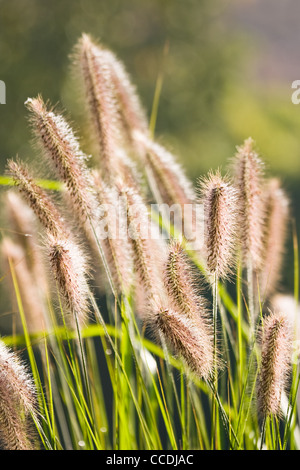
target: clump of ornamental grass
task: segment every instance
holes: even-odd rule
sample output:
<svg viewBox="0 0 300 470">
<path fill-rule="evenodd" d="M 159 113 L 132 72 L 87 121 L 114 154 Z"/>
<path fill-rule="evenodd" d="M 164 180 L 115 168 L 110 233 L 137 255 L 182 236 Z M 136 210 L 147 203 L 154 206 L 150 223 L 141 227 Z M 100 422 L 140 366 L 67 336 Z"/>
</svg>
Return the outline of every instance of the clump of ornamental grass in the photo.
<svg viewBox="0 0 300 470">
<path fill-rule="evenodd" d="M 4 450 L 37 450 L 39 446 L 35 432 L 31 422 L 31 417 L 34 416 L 35 420 L 37 419 L 36 406 L 36 393 L 33 381 L 26 368 L 15 352 L 8 348 L 1 339 L 0 344 L 0 447 Z"/>
<path fill-rule="evenodd" d="M 263 319 L 263 323 L 261 329 L 261 361 L 257 389 L 258 410 L 261 416 L 265 418 L 271 415 L 276 416 L 280 416 L 280 407 L 282 394 L 286 391 L 289 375 L 291 371 L 291 332 L 290 323 L 286 314 L 279 312 L 270 312 L 270 314 Z"/>
<path fill-rule="evenodd" d="M 92 125 L 91 130 L 99 145 L 99 159 L 92 159 L 97 165 L 91 169 L 89 157 L 81 150 L 78 139 L 68 122 L 39 96 L 26 101 L 32 128 L 39 146 L 63 186 L 60 206 L 38 184 L 24 164 L 12 160 L 8 161 L 8 170 L 23 199 L 12 193 L 6 198 L 13 234 L 2 241 L 2 254 L 8 261 L 19 289 L 18 306 L 22 302 L 28 324 L 27 346 L 35 323 L 32 316 L 39 306 L 39 298 L 34 288 L 44 278 L 39 276 L 39 257 L 36 220 L 42 228 L 41 236 L 59 295 L 61 313 L 71 312 L 72 327 L 87 326 L 76 350 L 72 345 L 72 338 L 67 329 L 54 341 L 50 338 L 54 361 L 48 356 L 47 337 L 41 356 L 49 409 L 39 430 L 45 447 L 61 447 L 57 434 L 67 435 L 66 442 L 98 449 L 108 447 L 159 448 L 163 445 L 157 423 L 162 418 L 173 450 L 178 448 L 174 409 L 176 404 L 181 427 L 180 446 L 185 449 L 195 444 L 203 448 L 221 448 L 224 442 L 231 448 L 241 448 L 245 443 L 256 449 L 257 443 L 248 430 L 253 424 L 253 435 L 257 436 L 258 422 L 252 418 L 245 394 L 252 373 L 255 353 L 261 352 L 257 383 L 252 385 L 251 401 L 257 390 L 258 413 L 263 419 L 262 445 L 277 446 L 267 418 L 281 416 L 281 398 L 286 396 L 291 359 L 291 307 L 285 305 L 282 313 L 267 313 L 254 294 L 254 276 L 258 276 L 259 288 L 275 309 L 288 219 L 288 200 L 277 179 L 264 180 L 263 165 L 251 139 L 247 139 L 237 150 L 233 166 L 233 181 L 216 170 L 199 180 L 199 197 L 173 154 L 155 140 L 139 98 L 124 66 L 113 53 L 87 35 L 83 35 L 76 46 L 75 61 L 83 80 L 83 86 Z M 0 343 L 0 437 L 3 448 L 35 448 L 35 439 L 27 427 L 31 414 L 36 419 L 34 387 L 26 371 L 13 353 Z M 91 340 L 99 326 L 114 397 L 113 426 L 115 433 L 111 444 L 100 374 L 96 370 L 98 355 Z M 144 344 L 149 346 L 148 354 L 164 354 L 166 345 L 185 365 L 185 373 L 193 372 L 187 382 L 181 377 L 178 392 L 169 360 L 166 374 L 162 362 L 148 367 L 140 367 L 139 356 L 145 353 Z M 91 260 L 95 269 L 104 267 L 107 280 L 100 282 L 101 300 L 99 304 L 90 287 Z M 113 303 L 115 325 L 106 325 L 99 309 L 105 294 L 109 313 Z M 232 278 L 237 268 L 237 306 L 223 284 Z M 160 348 L 139 337 L 143 327 L 149 327 Z M 285 447 L 294 420 L 286 418 L 284 442 L 278 434 L 280 446 Z M 254 319 L 261 309 L 260 351 L 255 332 Z M 85 254 L 86 241 L 93 254 L 100 255 L 102 266 Z M 210 309 L 204 290 L 204 280 L 212 291 L 212 309 Z M 204 395 L 211 408 L 211 421 L 207 427 L 208 411 L 201 408 Z M 248 299 L 243 298 L 244 272 L 242 266 L 247 272 Z M 148 195 L 163 206 L 158 211 L 148 204 Z M 36 379 L 40 380 L 31 349 L 30 359 Z M 292 416 L 296 385 L 295 381 L 290 399 Z M 92 312 L 101 325 L 89 325 Z M 244 304 L 250 315 L 248 323 L 244 317 Z M 224 374 L 219 374 L 220 365 L 227 365 Z M 220 349 L 227 356 L 225 361 L 220 360 Z M 182 364 L 174 360 L 174 366 L 181 370 Z M 218 331 L 219 313 L 223 331 Z M 136 313 L 141 317 L 136 320 L 130 313 Z M 47 410 L 46 400 L 40 409 Z M 126 423 L 128 433 L 121 432 Z"/>
</svg>

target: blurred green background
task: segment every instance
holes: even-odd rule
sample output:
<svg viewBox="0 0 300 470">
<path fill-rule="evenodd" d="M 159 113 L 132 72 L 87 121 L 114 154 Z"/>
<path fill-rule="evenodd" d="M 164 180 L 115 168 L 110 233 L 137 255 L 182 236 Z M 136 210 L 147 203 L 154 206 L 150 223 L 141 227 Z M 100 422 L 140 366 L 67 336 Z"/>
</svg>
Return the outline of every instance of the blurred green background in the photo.
<svg viewBox="0 0 300 470">
<path fill-rule="evenodd" d="M 69 0 L 0 0 L 0 79 L 7 84 L 7 103 L 0 106 L 0 174 L 4 174 L 6 158 L 18 155 L 24 159 L 38 158 L 31 145 L 31 135 L 23 102 L 30 96 L 35 96 L 39 93 L 54 104 L 58 101 L 78 127 L 85 129 L 81 103 L 76 90 L 76 82 L 70 71 L 72 49 L 82 32 L 89 33 L 113 50 L 125 64 L 139 92 L 143 104 L 150 116 L 157 75 L 163 71 L 164 78 L 155 134 L 176 154 L 193 180 L 211 168 L 225 168 L 237 145 L 249 136 L 253 137 L 266 163 L 269 174 L 280 176 L 291 197 L 294 214 L 299 222 L 300 203 L 300 107 L 291 103 L 292 81 L 300 78 L 300 32 L 298 25 L 300 6 L 298 0 L 288 0 L 284 2 L 244 0 Z M 285 286 L 293 286 L 292 257 L 288 252 Z M 168 54 L 164 57 L 163 50 L 168 43 Z M 84 150 L 88 149 L 88 142 L 83 141 Z"/>
</svg>

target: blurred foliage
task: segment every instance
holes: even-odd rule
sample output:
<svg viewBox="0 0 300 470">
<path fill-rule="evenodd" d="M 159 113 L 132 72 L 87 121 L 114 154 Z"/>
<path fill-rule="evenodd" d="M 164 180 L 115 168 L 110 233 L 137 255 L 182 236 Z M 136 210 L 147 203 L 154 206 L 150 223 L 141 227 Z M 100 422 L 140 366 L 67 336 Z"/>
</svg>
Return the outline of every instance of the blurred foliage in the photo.
<svg viewBox="0 0 300 470">
<path fill-rule="evenodd" d="M 188 166 L 195 135 L 204 135 L 220 127 L 219 104 L 227 81 L 230 81 L 234 62 L 233 46 L 228 36 L 224 42 L 225 32 L 222 23 L 222 7 L 220 1 L 200 0 L 130 0 L 125 2 L 121 0 L 101 1 L 97 0 L 71 1 L 9 0 L 0 0 L 0 36 L 1 78 L 7 84 L 7 106 L 0 106 L 0 163 L 2 172 L 7 157 L 17 153 L 30 155 L 32 151 L 29 145 L 30 135 L 27 124 L 24 102 L 28 96 L 35 96 L 39 93 L 53 103 L 59 102 L 66 107 L 75 121 L 80 123 L 80 103 L 77 99 L 73 77 L 70 73 L 70 53 L 83 31 L 89 33 L 111 48 L 125 64 L 138 90 L 146 110 L 150 114 L 157 75 L 164 69 L 164 83 L 159 108 L 157 132 L 164 135 L 165 141 L 173 144 L 174 149 L 178 149 Z M 166 44 L 170 44 L 167 58 L 163 61 L 163 50 Z"/>
<path fill-rule="evenodd" d="M 221 0 L 68 0 L 54 0 L 0 0 L 0 79 L 5 81 L 7 88 L 7 105 L 0 105 L 0 174 L 4 172 L 6 159 L 17 154 L 23 158 L 36 158 L 31 143 L 31 134 L 24 105 L 26 98 L 40 94 L 54 104 L 59 102 L 84 135 L 88 135 L 85 118 L 74 78 L 70 72 L 70 54 L 82 32 L 89 33 L 113 50 L 125 64 L 136 86 L 149 117 L 158 73 L 163 73 L 164 81 L 159 105 L 156 132 L 158 138 L 176 153 L 193 180 L 210 168 L 224 167 L 236 148 L 248 136 L 254 137 L 271 173 L 281 176 L 293 199 L 294 213 L 299 217 L 299 174 L 300 160 L 299 129 L 300 121 L 299 108 L 290 102 L 291 89 L 267 88 L 252 83 L 247 67 L 248 54 L 255 49 L 245 38 L 241 38 L 226 21 L 226 3 Z M 84 150 L 89 151 L 89 142 L 83 141 Z M 287 276 L 291 282 L 293 273 L 287 269 Z M 167 57 L 162 53 L 168 44 Z"/>
</svg>

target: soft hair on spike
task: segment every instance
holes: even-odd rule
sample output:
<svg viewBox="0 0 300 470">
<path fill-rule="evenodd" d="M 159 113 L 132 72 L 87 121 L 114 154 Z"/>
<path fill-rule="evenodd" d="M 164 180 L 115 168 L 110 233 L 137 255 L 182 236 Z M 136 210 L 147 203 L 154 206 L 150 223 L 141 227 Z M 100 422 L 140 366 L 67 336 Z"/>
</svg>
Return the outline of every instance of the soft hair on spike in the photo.
<svg viewBox="0 0 300 470">
<path fill-rule="evenodd" d="M 34 276 L 37 274 L 28 264 L 28 257 L 22 245 L 14 242 L 9 237 L 4 237 L 1 243 L 1 255 L 5 262 L 7 271 L 10 271 L 10 264 L 13 264 L 14 269 L 25 315 L 28 331 L 31 333 L 44 331 L 46 326 L 45 317 L 45 299 L 40 291 L 38 278 Z M 15 298 L 15 288 L 12 281 L 10 284 L 10 288 L 12 301 L 14 302 Z M 40 282 L 44 282 L 42 278 Z"/>
<path fill-rule="evenodd" d="M 94 214 L 97 210 L 97 206 L 96 199 L 93 193 L 91 178 L 86 163 L 87 157 L 81 150 L 78 142 L 71 128 L 62 116 L 56 114 L 51 110 L 48 109 L 40 96 L 34 99 L 28 99 L 25 104 L 31 113 L 31 121 L 33 129 L 38 141 L 47 157 L 52 163 L 58 175 L 67 186 L 70 201 L 80 220 L 85 221 L 89 215 Z"/>
<path fill-rule="evenodd" d="M 48 291 L 48 279 L 44 259 L 44 254 L 38 231 L 38 220 L 34 212 L 23 199 L 15 190 L 10 190 L 6 192 L 5 203 L 7 216 L 13 233 L 12 239 L 25 251 L 27 265 L 44 300 L 45 300 L 45 296 Z"/>
<path fill-rule="evenodd" d="M 102 212 L 98 227 L 98 237 L 102 246 L 105 258 L 108 264 L 114 285 L 118 292 L 129 294 L 132 287 L 133 279 L 133 257 L 131 245 L 126 232 L 127 226 L 126 213 L 116 188 L 111 188 L 102 180 L 100 172 L 95 169 L 92 173 L 94 181 L 95 188 L 97 192 L 98 199 Z"/>
<path fill-rule="evenodd" d="M 8 172 L 13 179 L 20 192 L 34 212 L 36 216 L 45 229 L 54 236 L 57 236 L 61 233 L 65 232 L 63 221 L 60 214 L 51 200 L 42 188 L 37 185 L 25 166 L 20 161 L 16 162 L 12 160 L 8 160 Z"/>
<path fill-rule="evenodd" d="M 84 256 L 81 252 L 80 247 L 70 239 L 62 239 L 50 236 L 48 238 L 50 263 L 62 297 L 67 308 L 72 314 L 81 326 L 86 324 L 89 312 L 89 300 L 88 272 Z"/>
<path fill-rule="evenodd" d="M 145 161 L 150 167 L 153 173 L 155 180 L 164 202 L 170 206 L 177 204 L 183 205 L 195 202 L 196 198 L 191 182 L 187 179 L 181 166 L 176 160 L 174 156 L 161 145 L 151 139 L 148 135 L 135 130 L 134 135 L 135 139 L 140 146 L 142 155 L 144 156 Z"/>
<path fill-rule="evenodd" d="M 166 204 L 172 216 L 168 221 L 175 225 L 176 228 L 181 231 L 182 235 L 190 244 L 191 248 L 201 253 L 203 242 L 203 226 L 202 213 L 199 214 L 196 195 L 191 182 L 186 176 L 184 171 L 174 155 L 152 139 L 145 133 L 136 130 L 133 134 L 140 157 L 148 170 L 148 177 L 152 191 L 159 204 Z"/>
<path fill-rule="evenodd" d="M 78 64 L 83 78 L 85 91 L 87 98 L 92 121 L 96 134 L 100 149 L 101 161 L 101 165 L 104 175 L 109 176 L 114 169 L 114 158 L 116 153 L 121 146 L 121 124 L 112 76 L 110 56 L 109 52 L 99 47 L 87 34 L 83 34 L 76 47 L 76 61 Z"/>
<path fill-rule="evenodd" d="M 118 189 L 119 193 L 123 200 L 127 221 L 128 235 L 132 248 L 134 264 L 135 269 L 138 275 L 139 285 L 139 289 L 143 289 L 148 302 L 152 305 L 156 305 L 160 304 L 164 295 L 164 288 L 162 274 L 162 266 L 166 251 L 165 246 L 158 228 L 152 221 L 148 213 L 148 210 L 141 196 L 132 188 L 128 188 L 120 184 Z"/>
<path fill-rule="evenodd" d="M 289 200 L 285 193 L 281 187 L 280 182 L 277 178 L 271 178 L 267 183 L 264 192 L 264 201 L 266 218 L 265 227 L 264 244 L 262 268 L 260 273 L 261 293 L 263 299 L 269 298 L 276 290 L 281 276 L 281 270 L 287 235 L 287 228 L 289 216 Z"/>
<path fill-rule="evenodd" d="M 170 346 L 174 353 L 181 357 L 185 362 L 191 371 L 199 377 L 205 380 L 211 379 L 214 361 L 213 350 L 211 342 L 203 332 L 193 320 L 176 312 L 176 310 L 160 308 L 156 313 L 149 317 L 149 325 L 157 337 L 161 333 L 168 346 Z"/>
<path fill-rule="evenodd" d="M 287 381 L 290 370 L 291 358 L 291 336 L 290 323 L 286 315 L 280 312 L 271 312 L 268 316 L 264 318 L 261 333 L 261 363 L 257 389 L 258 409 L 261 415 L 265 417 L 269 415 L 280 415 L 280 408 L 281 396 L 287 385 Z"/>
<path fill-rule="evenodd" d="M 243 145 L 237 148 L 237 152 L 234 159 L 234 175 L 238 192 L 239 212 L 239 234 L 243 255 L 243 261 L 246 266 L 250 260 L 254 270 L 258 270 L 261 266 L 262 261 L 263 241 L 263 237 L 264 229 L 263 224 L 264 214 L 262 196 L 262 188 L 263 164 L 254 148 L 254 141 L 249 137 Z"/>
<path fill-rule="evenodd" d="M 123 63 L 119 61 L 113 52 L 99 45 L 98 44 L 98 49 L 102 54 L 102 60 L 110 69 L 110 78 L 113 85 L 113 89 L 117 104 L 123 130 L 131 141 L 133 131 L 138 130 L 148 135 L 148 120 L 135 88 L 125 68 Z"/>
<path fill-rule="evenodd" d="M 222 177 L 219 171 L 215 173 L 209 173 L 207 177 L 199 181 L 200 193 L 199 202 L 203 204 L 204 208 L 204 234 L 206 258 L 206 266 L 209 274 L 216 276 L 216 279 L 224 279 L 230 274 L 235 262 L 236 229 L 237 209 L 237 191 L 231 183 L 226 177 Z"/>
<path fill-rule="evenodd" d="M 206 321 L 207 317 L 206 308 L 206 301 L 204 297 L 200 295 L 199 290 L 200 279 L 194 275 L 194 267 L 189 259 L 181 241 L 177 240 L 172 240 L 169 246 L 167 258 L 164 269 L 164 281 L 169 297 L 177 311 L 195 320 Z"/>
<path fill-rule="evenodd" d="M 19 359 L 16 353 L 11 351 L 1 339 L 0 344 L 0 447 L 4 450 L 37 450 L 38 448 L 35 432 L 33 430 L 30 421 L 30 415 L 34 415 L 37 420 L 36 405 L 36 393 L 33 381 L 22 362 Z"/>
</svg>

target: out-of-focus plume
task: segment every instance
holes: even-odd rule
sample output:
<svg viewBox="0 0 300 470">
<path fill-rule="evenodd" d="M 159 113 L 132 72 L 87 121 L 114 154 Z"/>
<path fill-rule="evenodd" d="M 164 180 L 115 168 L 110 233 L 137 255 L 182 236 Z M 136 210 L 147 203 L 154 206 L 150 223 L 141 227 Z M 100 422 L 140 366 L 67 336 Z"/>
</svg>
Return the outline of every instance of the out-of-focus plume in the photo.
<svg viewBox="0 0 300 470">
<path fill-rule="evenodd" d="M 105 258 L 109 266 L 115 287 L 120 292 L 128 294 L 132 288 L 133 278 L 133 263 L 132 248 L 127 233 L 127 224 L 126 215 L 122 201 L 116 188 L 110 188 L 102 179 L 99 170 L 94 170 L 92 174 L 101 210 L 101 215 L 99 223 L 98 237 L 103 248 Z"/>
<path fill-rule="evenodd" d="M 9 272 L 10 268 L 10 263 L 13 263 L 14 270 L 18 287 L 21 297 L 22 304 L 25 314 L 28 331 L 31 333 L 44 331 L 46 327 L 46 306 L 40 291 L 38 281 L 35 277 L 33 272 L 27 264 L 27 257 L 23 247 L 6 237 L 2 240 L 1 247 L 1 253 L 6 266 L 6 271 Z M 11 296 L 13 303 L 15 298 L 15 289 L 12 281 L 10 283 Z"/>
<path fill-rule="evenodd" d="M 37 420 L 36 405 L 36 394 L 33 381 L 26 369 L 24 365 L 20 360 L 16 353 L 13 352 L 0 340 L 0 444 L 3 450 L 37 450 L 38 446 L 35 433 L 32 428 L 30 421 L 30 415 L 34 415 Z"/>
<path fill-rule="evenodd" d="M 9 161 L 9 170 L 21 192 L 46 230 L 46 237 L 44 242 L 50 257 L 51 266 L 61 294 L 65 301 L 66 306 L 75 314 L 80 322 L 84 323 L 88 310 L 87 306 L 88 302 L 87 266 L 86 257 L 80 249 L 69 229 L 64 223 L 62 218 L 58 210 L 49 197 L 41 188 L 34 183 L 33 179 L 21 164 Z"/>
<path fill-rule="evenodd" d="M 263 164 L 254 148 L 254 141 L 249 137 L 237 150 L 234 160 L 234 172 L 235 182 L 238 192 L 239 212 L 239 236 L 240 238 L 244 264 L 247 266 L 250 260 L 252 264 L 253 270 L 257 270 L 261 267 L 262 261 L 264 227 L 263 223 L 264 217 L 264 209 L 262 195 Z"/>
<path fill-rule="evenodd" d="M 285 193 L 282 188 L 278 179 L 273 178 L 267 182 L 264 194 L 266 220 L 265 225 L 264 248 L 262 258 L 262 268 L 260 274 L 261 288 L 261 295 L 263 299 L 270 298 L 268 297 L 277 290 L 281 276 L 281 271 L 283 259 L 283 255 L 285 250 L 285 242 L 287 237 L 287 233 L 289 213 L 289 201 Z"/>
<path fill-rule="evenodd" d="M 8 163 L 8 172 L 13 179 L 20 192 L 33 211 L 40 222 L 45 229 L 54 236 L 58 236 L 60 234 L 65 232 L 64 223 L 62 218 L 56 207 L 42 188 L 37 185 L 25 166 L 20 161 L 16 162 L 11 159 Z"/>
<path fill-rule="evenodd" d="M 127 188 L 121 184 L 119 186 L 119 195 L 122 197 L 126 213 L 128 236 L 132 247 L 134 266 L 139 280 L 137 289 L 143 289 L 148 302 L 152 305 L 157 305 L 161 304 L 164 294 L 164 288 L 162 272 L 162 268 L 166 252 L 166 247 L 158 228 L 151 219 L 146 206 L 141 196 L 131 188 Z"/>
</svg>

